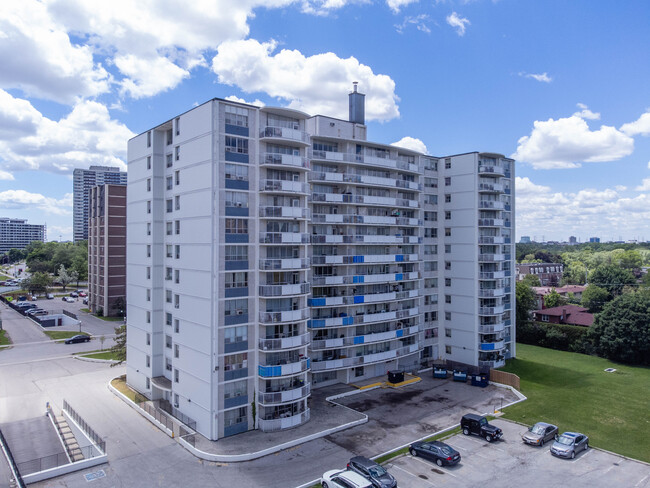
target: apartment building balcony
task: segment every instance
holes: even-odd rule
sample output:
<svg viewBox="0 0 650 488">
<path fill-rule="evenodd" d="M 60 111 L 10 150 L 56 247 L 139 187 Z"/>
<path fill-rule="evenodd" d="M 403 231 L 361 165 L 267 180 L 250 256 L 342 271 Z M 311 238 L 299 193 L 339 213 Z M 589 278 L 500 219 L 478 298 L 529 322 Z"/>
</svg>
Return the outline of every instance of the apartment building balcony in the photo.
<svg viewBox="0 0 650 488">
<path fill-rule="evenodd" d="M 505 243 L 506 238 L 502 236 L 479 236 L 479 238 L 478 243 L 482 245 L 498 244 L 502 244 Z"/>
<path fill-rule="evenodd" d="M 304 308 L 302 309 L 285 311 L 267 312 L 262 311 L 259 315 L 259 319 L 261 323 L 268 324 L 301 321 L 310 318 L 310 308 Z"/>
<path fill-rule="evenodd" d="M 271 270 L 298 270 L 309 269 L 311 265 L 310 258 L 288 258 L 284 259 L 259 259 L 259 266 L 260 270 L 270 271 Z"/>
<path fill-rule="evenodd" d="M 504 185 L 496 183 L 490 183 L 480 182 L 478 185 L 478 191 L 482 193 L 504 193 Z"/>
<path fill-rule="evenodd" d="M 409 181 L 396 178 L 390 178 L 367 175 L 354 174 L 350 173 L 326 172 L 312 172 L 309 176 L 311 181 L 338 182 L 342 183 L 359 184 L 366 186 L 371 186 L 406 189 L 416 191 L 422 191 L 422 185 L 414 181 Z"/>
<path fill-rule="evenodd" d="M 306 233 L 273 232 L 261 232 L 259 238 L 259 242 L 262 244 L 308 244 L 310 241 L 310 235 Z"/>
<path fill-rule="evenodd" d="M 501 321 L 490 324 L 479 324 L 478 329 L 479 333 L 486 334 L 490 334 L 502 332 L 505 328 L 505 323 Z"/>
<path fill-rule="evenodd" d="M 263 378 L 279 377 L 282 376 L 293 375 L 304 372 L 310 369 L 310 365 L 311 363 L 310 358 L 301 357 L 297 361 L 291 362 L 287 359 L 285 364 L 263 365 L 258 365 L 258 375 Z"/>
<path fill-rule="evenodd" d="M 303 283 L 293 283 L 266 285 L 259 285 L 259 295 L 262 297 L 274 297 L 291 296 L 302 295 L 310 293 L 311 289 L 310 283 L 305 282 Z"/>
<path fill-rule="evenodd" d="M 505 255 L 503 254 L 492 254 L 484 253 L 478 255 L 478 259 L 479 263 L 501 262 L 505 260 Z"/>
<path fill-rule="evenodd" d="M 310 209 L 301 207 L 283 206 L 259 206 L 259 216 L 263 218 L 288 218 L 304 220 L 310 218 Z"/>
<path fill-rule="evenodd" d="M 279 350 L 290 349 L 307 345 L 310 339 L 310 332 L 289 337 L 267 338 L 261 338 L 259 341 L 259 348 L 263 350 L 275 351 Z"/>
<path fill-rule="evenodd" d="M 496 288 L 492 289 L 479 289 L 478 297 L 482 298 L 486 298 L 501 297 L 505 296 L 505 289 L 503 288 Z"/>
<path fill-rule="evenodd" d="M 282 418 L 276 419 L 268 419 L 258 418 L 258 426 L 261 431 L 266 432 L 272 432 L 292 428 L 306 423 L 310 418 L 310 410 L 308 407 L 306 410 L 300 413 Z"/>
<path fill-rule="evenodd" d="M 312 150 L 309 157 L 313 160 L 335 162 L 347 162 L 361 164 L 367 164 L 374 167 L 376 166 L 388 168 L 400 169 L 414 173 L 419 173 L 419 168 L 417 164 L 413 164 L 403 161 L 360 154 Z"/>
<path fill-rule="evenodd" d="M 313 285 L 327 285 L 375 283 L 391 283 L 395 282 L 419 279 L 419 272 L 410 272 L 408 273 L 398 273 L 359 275 L 337 276 L 320 276 L 312 277 L 312 281 Z"/>
<path fill-rule="evenodd" d="M 260 182 L 260 192 L 282 193 L 301 194 L 309 194 L 309 184 L 297 181 L 266 179 L 262 179 Z"/>
<path fill-rule="evenodd" d="M 374 333 L 357 336 L 343 337 L 312 341 L 310 347 L 312 351 L 336 348 L 388 341 L 414 335 L 419 332 L 419 328 L 416 324 L 415 326 L 397 329 L 379 333 Z"/>
<path fill-rule="evenodd" d="M 418 244 L 420 239 L 418 236 L 402 236 L 401 234 L 391 235 L 360 235 L 338 234 L 326 234 L 324 235 L 312 235 L 312 243 L 316 244 L 327 243 L 360 244 L 393 244 L 397 245 L 405 243 L 406 244 Z"/>
<path fill-rule="evenodd" d="M 321 328 L 375 323 L 403 319 L 418 315 L 419 311 L 418 307 L 412 307 L 389 311 L 388 310 L 370 313 L 360 311 L 353 315 L 349 315 L 346 313 L 342 313 L 336 316 L 325 318 L 312 318 L 308 323 L 308 328 Z"/>
<path fill-rule="evenodd" d="M 258 400 L 261 405 L 269 405 L 293 402 L 304 398 L 310 395 L 311 391 L 311 387 L 310 384 L 304 384 L 304 382 L 296 382 L 295 386 L 291 385 L 278 391 L 258 391 Z"/>
<path fill-rule="evenodd" d="M 482 280 L 490 280 L 501 279 L 505 277 L 506 276 L 506 272 L 501 270 L 500 271 L 496 271 L 482 272 L 479 273 L 479 279 Z"/>
<path fill-rule="evenodd" d="M 479 350 L 482 351 L 498 351 L 502 350 L 505 346 L 505 341 L 503 340 L 498 340 L 500 341 L 490 342 L 480 342 L 479 345 Z"/>
<path fill-rule="evenodd" d="M 493 360 L 479 360 L 479 367 L 489 368 L 494 369 L 499 368 L 505 366 L 505 359 L 497 359 Z"/>
<path fill-rule="evenodd" d="M 505 169 L 499 165 L 487 164 L 479 164 L 478 171 L 479 175 L 485 174 L 486 175 L 494 175 L 505 176 Z"/>
<path fill-rule="evenodd" d="M 367 195 L 360 195 L 349 193 L 326 193 L 314 192 L 312 195 L 312 202 L 325 202 L 349 204 L 358 204 L 378 206 L 396 207 L 401 208 L 418 208 L 419 205 L 417 200 L 413 200 L 394 197 L 375 196 Z"/>
<path fill-rule="evenodd" d="M 349 368 L 361 365 L 365 365 L 389 361 L 396 358 L 416 353 L 419 351 L 418 344 L 413 344 L 408 346 L 376 353 L 351 357 L 346 357 L 342 356 L 338 358 L 316 361 L 313 362 L 312 371 L 323 371 L 328 370 Z"/>
<path fill-rule="evenodd" d="M 485 315 L 489 316 L 496 315 L 501 315 L 505 310 L 504 304 L 499 306 L 487 307 L 479 307 L 478 311 L 479 315 Z"/>
<path fill-rule="evenodd" d="M 360 264 L 364 263 L 369 264 L 388 264 L 398 262 L 412 262 L 419 261 L 419 257 L 418 254 L 374 254 L 372 255 L 339 255 L 317 256 L 312 256 L 312 265 L 335 264 Z"/>
<path fill-rule="evenodd" d="M 307 147 L 310 143 L 310 138 L 307 132 L 292 128 L 282 127 L 266 126 L 260 130 L 260 139 L 266 142 L 272 141 L 298 143 Z"/>
<path fill-rule="evenodd" d="M 299 155 L 272 153 L 261 153 L 259 157 L 260 166 L 276 166 L 282 168 L 290 167 L 292 169 L 309 169 L 310 165 L 308 159 Z"/>
<path fill-rule="evenodd" d="M 505 222 L 503 219 L 492 219 L 485 218 L 481 219 L 478 219 L 478 226 L 481 227 L 503 227 Z"/>
<path fill-rule="evenodd" d="M 504 210 L 505 206 L 505 203 L 500 201 L 480 200 L 479 201 L 479 208 L 481 209 L 485 209 Z"/>
</svg>

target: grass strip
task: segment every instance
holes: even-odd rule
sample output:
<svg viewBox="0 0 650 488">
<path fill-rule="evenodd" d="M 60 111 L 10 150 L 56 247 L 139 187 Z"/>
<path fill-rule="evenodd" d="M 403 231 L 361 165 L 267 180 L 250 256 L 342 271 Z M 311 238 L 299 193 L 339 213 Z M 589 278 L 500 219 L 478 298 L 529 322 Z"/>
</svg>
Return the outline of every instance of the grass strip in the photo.
<svg viewBox="0 0 650 488">
<path fill-rule="evenodd" d="M 84 332 L 72 331 L 44 331 L 45 334 L 49 336 L 53 340 L 58 340 L 67 339 L 76 335 L 87 335 L 85 336 L 91 335 Z"/>
<path fill-rule="evenodd" d="M 12 342 L 6 330 L 0 330 L 0 346 L 4 346 L 12 344 Z"/>
<path fill-rule="evenodd" d="M 141 403 L 147 401 L 147 398 L 142 395 L 129 387 L 126 383 L 126 377 L 127 376 L 123 375 L 118 378 L 116 378 L 111 381 L 111 385 L 123 394 L 133 402 L 136 403 Z"/>
</svg>

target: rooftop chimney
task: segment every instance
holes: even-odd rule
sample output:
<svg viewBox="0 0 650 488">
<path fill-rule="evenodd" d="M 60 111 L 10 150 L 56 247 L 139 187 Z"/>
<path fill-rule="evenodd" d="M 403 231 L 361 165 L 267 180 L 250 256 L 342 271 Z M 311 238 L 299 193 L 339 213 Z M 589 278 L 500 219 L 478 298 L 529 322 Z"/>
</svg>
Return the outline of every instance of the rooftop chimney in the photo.
<svg viewBox="0 0 650 488">
<path fill-rule="evenodd" d="M 354 81 L 353 84 L 353 92 L 349 93 L 349 121 L 358 124 L 365 125 L 365 95 L 357 91 L 358 82 Z"/>
</svg>

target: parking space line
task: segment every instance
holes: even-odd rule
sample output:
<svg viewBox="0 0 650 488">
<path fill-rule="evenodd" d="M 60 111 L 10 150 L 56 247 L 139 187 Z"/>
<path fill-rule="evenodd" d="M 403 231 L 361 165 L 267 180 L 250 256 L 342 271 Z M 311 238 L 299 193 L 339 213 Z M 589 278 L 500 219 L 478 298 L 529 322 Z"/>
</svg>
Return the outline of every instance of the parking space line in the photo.
<svg viewBox="0 0 650 488">
<path fill-rule="evenodd" d="M 435 485 L 427 480 L 425 480 L 405 469 L 404 469 L 397 465 L 393 464 L 390 469 L 395 468 L 399 469 L 398 470 L 402 471 L 419 480 L 432 486 L 436 486 Z"/>
<path fill-rule="evenodd" d="M 410 456 L 413 459 L 423 464 L 432 469 L 433 469 L 433 466 L 429 463 L 416 457 Z M 450 472 L 446 470 L 443 470 L 444 473 L 456 478 L 457 476 Z M 437 468 L 438 468 L 437 464 L 436 467 Z"/>
<path fill-rule="evenodd" d="M 583 454 L 573 461 L 577 462 L 584 458 L 594 450 L 590 449 L 586 452 L 583 451 Z"/>
<path fill-rule="evenodd" d="M 641 486 L 641 482 L 642 483 L 646 480 L 647 480 L 650 475 L 648 475 L 646 476 L 640 480 L 636 485 L 635 483 L 635 487 Z"/>
</svg>

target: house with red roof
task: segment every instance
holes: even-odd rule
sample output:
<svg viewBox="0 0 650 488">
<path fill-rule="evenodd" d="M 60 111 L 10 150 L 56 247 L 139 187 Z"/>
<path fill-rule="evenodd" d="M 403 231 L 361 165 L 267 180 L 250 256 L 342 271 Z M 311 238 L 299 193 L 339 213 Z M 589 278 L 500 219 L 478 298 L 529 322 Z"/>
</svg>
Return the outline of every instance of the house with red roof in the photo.
<svg viewBox="0 0 650 488">
<path fill-rule="evenodd" d="M 587 312 L 588 309 L 580 306 L 567 304 L 561 306 L 534 311 L 535 321 L 549 323 L 582 326 L 588 327 L 592 325 L 594 318 L 593 314 Z"/>
</svg>

